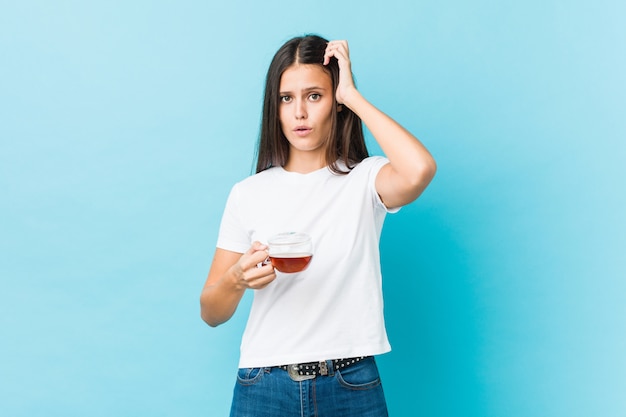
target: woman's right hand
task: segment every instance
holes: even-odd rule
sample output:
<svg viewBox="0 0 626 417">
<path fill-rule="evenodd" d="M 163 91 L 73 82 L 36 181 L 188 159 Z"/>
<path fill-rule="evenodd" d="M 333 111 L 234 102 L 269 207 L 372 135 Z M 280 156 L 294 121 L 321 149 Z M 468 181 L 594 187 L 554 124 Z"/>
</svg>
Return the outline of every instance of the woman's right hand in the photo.
<svg viewBox="0 0 626 417">
<path fill-rule="evenodd" d="M 250 248 L 243 254 L 218 248 L 216 249 L 209 273 L 200 297 L 201 309 L 201 315 L 204 321 L 211 326 L 216 326 L 230 319 L 234 313 L 243 295 L 247 289 L 259 290 L 266 287 L 276 278 L 276 274 L 271 263 L 265 264 L 268 255 L 267 246 L 255 241 Z"/>
<path fill-rule="evenodd" d="M 255 241 L 246 253 L 242 254 L 237 263 L 231 267 L 231 272 L 236 280 L 236 285 L 242 288 L 247 288 L 256 290 L 264 288 L 272 282 L 276 277 L 275 271 L 271 263 L 267 262 L 268 258 L 268 247 L 257 241 Z"/>
</svg>

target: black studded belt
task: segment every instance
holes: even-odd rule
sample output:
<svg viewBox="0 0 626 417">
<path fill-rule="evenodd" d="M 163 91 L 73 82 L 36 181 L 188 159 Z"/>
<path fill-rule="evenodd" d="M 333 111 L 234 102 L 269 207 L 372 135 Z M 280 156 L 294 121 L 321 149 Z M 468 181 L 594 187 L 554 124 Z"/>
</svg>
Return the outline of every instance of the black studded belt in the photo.
<svg viewBox="0 0 626 417">
<path fill-rule="evenodd" d="M 327 361 L 318 361 L 320 362 L 315 362 L 296 364 L 278 366 L 278 368 L 282 369 L 288 372 L 290 377 L 295 381 L 302 381 L 314 378 L 318 376 L 324 376 L 329 375 L 328 365 Z M 368 357 L 364 356 L 359 357 L 331 360 L 333 372 L 343 369 Z"/>
</svg>

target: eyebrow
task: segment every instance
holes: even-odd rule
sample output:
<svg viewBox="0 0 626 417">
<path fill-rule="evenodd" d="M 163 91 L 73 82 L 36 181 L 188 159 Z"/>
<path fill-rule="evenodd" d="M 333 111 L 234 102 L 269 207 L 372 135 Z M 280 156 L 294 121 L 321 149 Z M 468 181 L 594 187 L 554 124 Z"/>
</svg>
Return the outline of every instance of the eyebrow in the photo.
<svg viewBox="0 0 626 417">
<path fill-rule="evenodd" d="M 321 87 L 317 86 L 311 86 L 313 87 L 308 87 L 302 90 L 304 92 L 308 92 L 316 90 L 321 91 L 326 91 L 326 88 Z M 282 95 L 288 94 L 292 94 L 292 92 L 290 91 L 279 91 L 279 94 Z"/>
</svg>

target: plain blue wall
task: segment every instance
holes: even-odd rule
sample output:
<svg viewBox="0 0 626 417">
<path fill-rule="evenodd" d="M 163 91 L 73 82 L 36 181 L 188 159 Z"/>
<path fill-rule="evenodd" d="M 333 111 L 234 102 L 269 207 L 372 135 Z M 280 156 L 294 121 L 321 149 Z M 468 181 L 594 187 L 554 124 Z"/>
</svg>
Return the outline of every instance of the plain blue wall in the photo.
<svg viewBox="0 0 626 417">
<path fill-rule="evenodd" d="M 494 0 L 437 2 L 411 1 L 266 1 L 262 2 L 152 1 L 27 1 L 0 3 L 0 416 L 226 416 L 249 296 L 231 322 L 212 330 L 200 320 L 198 297 L 211 261 L 221 211 L 231 184 L 250 173 L 258 127 L 264 74 L 274 51 L 288 38 L 310 32 L 349 40 L 357 84 L 366 97 L 410 129 L 430 148 L 440 165 L 437 177 L 421 199 L 387 219 L 382 242 L 387 320 L 393 351 L 379 360 L 392 416 L 623 417 L 626 413 L 626 242 L 625 213 L 626 6 L 619 0 L 498 2 Z"/>
</svg>

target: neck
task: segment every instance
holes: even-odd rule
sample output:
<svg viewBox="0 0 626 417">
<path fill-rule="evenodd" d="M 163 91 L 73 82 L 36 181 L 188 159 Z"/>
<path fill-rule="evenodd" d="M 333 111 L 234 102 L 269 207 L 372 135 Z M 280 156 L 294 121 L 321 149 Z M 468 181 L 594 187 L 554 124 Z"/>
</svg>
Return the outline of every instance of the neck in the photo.
<svg viewBox="0 0 626 417">
<path fill-rule="evenodd" d="M 291 152 L 287 162 L 283 168 L 287 171 L 305 174 L 315 171 L 327 166 L 324 156 L 320 154 L 316 155 L 311 155 L 303 154 L 295 152 Z"/>
</svg>

